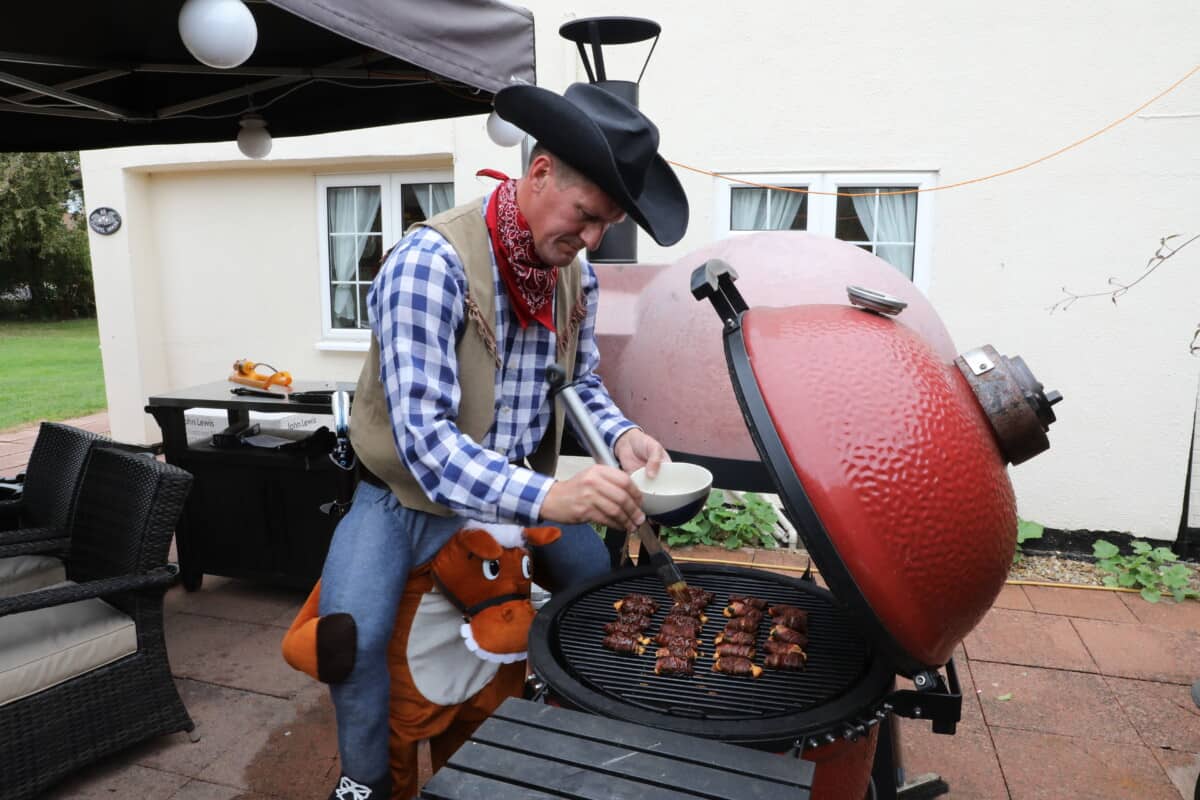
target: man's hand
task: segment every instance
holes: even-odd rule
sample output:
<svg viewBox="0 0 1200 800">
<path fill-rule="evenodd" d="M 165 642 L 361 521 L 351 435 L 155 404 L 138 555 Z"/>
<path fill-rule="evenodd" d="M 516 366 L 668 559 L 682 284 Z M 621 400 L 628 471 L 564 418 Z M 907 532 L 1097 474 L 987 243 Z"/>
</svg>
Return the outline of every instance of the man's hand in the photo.
<svg viewBox="0 0 1200 800">
<path fill-rule="evenodd" d="M 540 514 L 544 519 L 561 523 L 574 523 L 591 522 L 632 532 L 646 520 L 640 508 L 642 499 L 640 491 L 625 472 L 609 466 L 593 465 L 568 480 L 555 482 L 544 499 Z"/>
<path fill-rule="evenodd" d="M 657 441 L 638 428 L 631 428 L 618 438 L 614 446 L 614 453 L 625 472 L 631 473 L 644 466 L 648 477 L 653 478 L 657 476 L 661 463 L 670 460 L 665 448 Z"/>
</svg>

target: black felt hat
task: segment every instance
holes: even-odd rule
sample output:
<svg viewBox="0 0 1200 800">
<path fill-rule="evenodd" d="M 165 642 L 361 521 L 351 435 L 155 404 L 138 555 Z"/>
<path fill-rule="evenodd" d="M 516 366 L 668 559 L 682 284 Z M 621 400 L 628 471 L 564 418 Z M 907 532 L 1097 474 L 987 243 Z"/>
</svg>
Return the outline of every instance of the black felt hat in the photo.
<svg viewBox="0 0 1200 800">
<path fill-rule="evenodd" d="M 533 137 L 538 143 L 576 169 L 600 188 L 660 245 L 669 246 L 679 241 L 686 231 L 689 217 L 688 201 L 673 170 L 658 153 L 659 135 L 657 127 L 634 106 L 604 89 L 585 83 L 574 83 L 561 95 L 532 85 L 514 85 L 500 90 L 494 97 L 494 107 L 498 115 Z"/>
</svg>

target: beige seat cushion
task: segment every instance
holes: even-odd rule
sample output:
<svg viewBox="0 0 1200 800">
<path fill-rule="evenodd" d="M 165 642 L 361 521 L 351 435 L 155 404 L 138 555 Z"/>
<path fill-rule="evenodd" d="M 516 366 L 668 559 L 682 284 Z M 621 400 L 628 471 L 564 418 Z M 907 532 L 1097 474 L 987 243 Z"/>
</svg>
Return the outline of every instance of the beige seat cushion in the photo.
<svg viewBox="0 0 1200 800">
<path fill-rule="evenodd" d="M 0 559 L 0 597 L 6 597 L 49 586 L 66 580 L 64 564 L 61 560 L 50 556 L 36 555 L 23 555 Z"/>
<path fill-rule="evenodd" d="M 0 617 L 0 705 L 25 697 L 136 652 L 137 642 L 134 622 L 131 618 L 99 599 L 90 599 L 66 605 Z"/>
</svg>

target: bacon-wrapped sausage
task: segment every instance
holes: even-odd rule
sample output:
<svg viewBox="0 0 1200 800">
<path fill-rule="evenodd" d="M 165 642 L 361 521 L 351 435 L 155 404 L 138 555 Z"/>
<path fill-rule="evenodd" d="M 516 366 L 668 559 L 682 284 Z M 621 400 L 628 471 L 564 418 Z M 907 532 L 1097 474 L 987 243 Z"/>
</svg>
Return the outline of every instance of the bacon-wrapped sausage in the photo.
<svg viewBox="0 0 1200 800">
<path fill-rule="evenodd" d="M 726 606 L 722 613 L 726 617 L 739 617 L 751 614 L 756 614 L 761 618 L 763 611 L 743 602 L 735 601 Z"/>
<path fill-rule="evenodd" d="M 673 639 L 667 644 L 661 647 L 657 650 L 656 657 L 662 658 L 668 655 L 679 658 L 694 659 L 698 657 L 698 653 L 695 648 L 694 643 L 687 640 Z"/>
<path fill-rule="evenodd" d="M 618 633 L 611 633 L 603 639 L 602 644 L 605 648 L 621 653 L 641 655 L 645 652 L 645 646 L 649 640 L 643 637 Z"/>
<path fill-rule="evenodd" d="M 707 618 L 703 614 L 704 605 L 691 600 L 678 601 L 673 605 L 668 614 L 670 616 L 685 616 Z"/>
<path fill-rule="evenodd" d="M 660 632 L 675 635 L 693 636 L 692 637 L 698 636 L 703 624 L 700 620 L 688 617 L 670 617 L 663 621 Z"/>
<path fill-rule="evenodd" d="M 607 633 L 615 633 L 638 634 L 642 632 L 649 626 L 651 621 L 649 617 L 631 616 L 623 616 L 612 622 L 605 623 L 604 630 Z"/>
<path fill-rule="evenodd" d="M 702 609 L 712 602 L 715 596 L 713 592 L 707 591 L 700 587 L 688 586 L 685 591 L 685 595 L 684 599 L 698 605 Z"/>
<path fill-rule="evenodd" d="M 747 619 L 752 620 L 755 627 L 763 619 L 763 612 L 744 605 L 735 604 L 725 608 L 723 612 L 725 617 L 736 619 Z"/>
<path fill-rule="evenodd" d="M 774 616 L 771 621 L 773 625 L 780 625 L 790 628 L 799 632 L 807 632 L 808 628 L 808 614 L 798 614 L 794 612 L 789 612 L 778 616 Z"/>
<path fill-rule="evenodd" d="M 807 644 L 808 640 L 806 633 L 794 630 L 792 628 L 780 625 L 774 625 L 771 629 L 769 635 L 771 639 L 788 643 L 804 645 Z"/>
<path fill-rule="evenodd" d="M 683 658 L 668 654 L 664 656 L 660 656 L 656 659 L 655 670 L 655 674 L 662 675 L 666 674 L 683 675 L 693 675 L 693 661 L 688 658 Z"/>
<path fill-rule="evenodd" d="M 765 610 L 768 604 L 767 600 L 746 595 L 734 594 L 729 594 L 729 604 L 732 605 L 738 603 L 749 606 L 758 610 Z"/>
<path fill-rule="evenodd" d="M 799 614 L 806 617 L 808 616 L 808 611 L 798 606 L 783 604 L 774 604 L 769 607 L 769 612 L 772 617 L 795 614 Z"/>
<path fill-rule="evenodd" d="M 649 616 L 653 615 L 658 609 L 658 603 L 652 598 L 647 595 L 639 594 L 629 594 L 614 603 L 614 608 L 623 613 L 634 613 Z"/>
<path fill-rule="evenodd" d="M 803 647 L 808 643 L 793 643 L 772 639 L 768 639 L 764 642 L 762 650 L 769 654 L 782 654 L 799 652 L 803 652 Z"/>
<path fill-rule="evenodd" d="M 792 652 L 772 653 L 767 655 L 764 660 L 764 665 L 767 669 L 784 670 L 799 670 L 804 669 L 806 662 L 806 655 L 803 650 L 796 648 L 796 651 Z"/>
<path fill-rule="evenodd" d="M 718 633 L 714 640 L 714 644 L 718 645 L 726 643 L 731 644 L 748 644 L 753 645 L 755 642 L 755 633 L 748 631 L 734 631 Z"/>
<path fill-rule="evenodd" d="M 690 648 L 694 648 L 699 645 L 699 640 L 694 636 L 668 633 L 660 631 L 654 638 L 653 641 L 661 646 L 670 648 L 678 646 Z"/>
<path fill-rule="evenodd" d="M 762 673 L 763 669 L 755 664 L 748 658 L 736 657 L 718 657 L 714 662 L 713 671 L 731 675 L 748 675 L 757 679 Z"/>
<path fill-rule="evenodd" d="M 752 617 L 732 617 L 726 624 L 723 629 L 725 633 L 731 633 L 740 631 L 749 632 L 755 632 L 758 626 L 759 620 Z"/>
<path fill-rule="evenodd" d="M 755 648 L 753 644 L 740 644 L 724 643 L 716 646 L 714 658 L 738 657 L 752 659 L 755 654 Z"/>
</svg>

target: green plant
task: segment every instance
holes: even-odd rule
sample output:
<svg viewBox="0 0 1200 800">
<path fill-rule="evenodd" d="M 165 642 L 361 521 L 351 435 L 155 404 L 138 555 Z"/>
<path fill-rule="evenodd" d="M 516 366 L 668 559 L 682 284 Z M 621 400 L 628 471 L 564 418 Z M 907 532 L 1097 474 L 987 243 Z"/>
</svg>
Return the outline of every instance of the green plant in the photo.
<svg viewBox="0 0 1200 800">
<path fill-rule="evenodd" d="M 1154 603 L 1159 601 L 1164 593 L 1169 593 L 1179 602 L 1189 598 L 1200 598 L 1200 593 L 1188 587 L 1192 571 L 1167 547 L 1155 547 L 1144 541 L 1136 540 L 1131 543 L 1132 555 L 1122 555 L 1116 545 L 1104 540 L 1097 540 L 1093 545 L 1093 552 L 1098 560 L 1097 565 L 1102 572 L 1110 573 L 1103 578 L 1104 585 L 1141 589 L 1141 596 L 1149 602 Z"/>
<path fill-rule="evenodd" d="M 1019 563 L 1024 557 L 1022 546 L 1024 542 L 1034 539 L 1040 539 L 1044 532 L 1044 526 L 1039 523 L 1018 518 L 1017 533 L 1017 542 L 1013 557 L 1013 564 Z"/>
<path fill-rule="evenodd" d="M 710 493 L 705 506 L 693 519 L 677 527 L 663 529 L 669 546 L 693 544 L 719 545 L 731 550 L 744 546 L 777 547 L 777 542 L 773 532 L 778 528 L 779 518 L 774 507 L 755 493 L 749 492 L 736 496 L 727 496 L 723 490 L 715 489 Z"/>
</svg>

